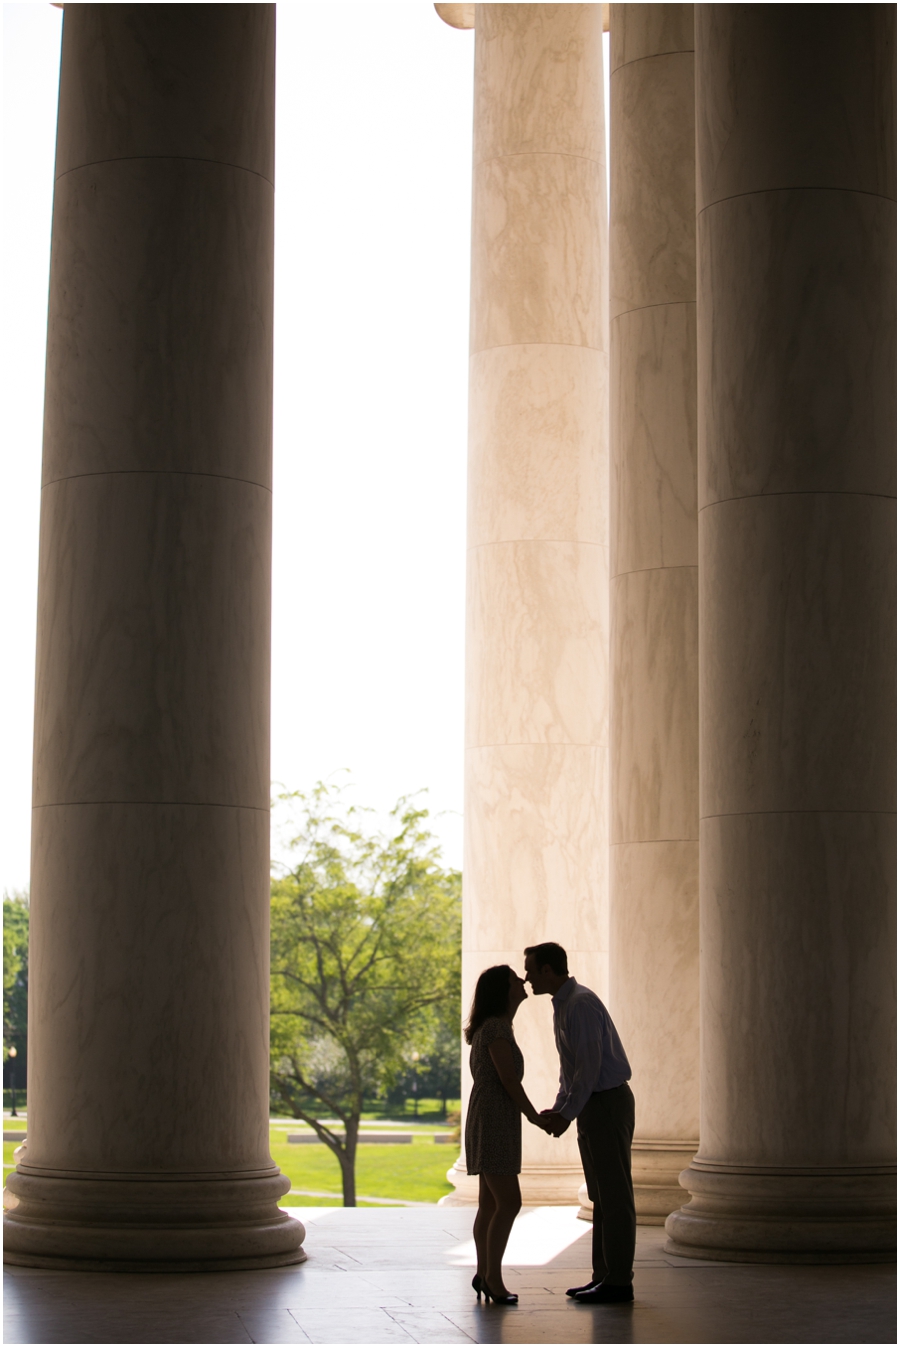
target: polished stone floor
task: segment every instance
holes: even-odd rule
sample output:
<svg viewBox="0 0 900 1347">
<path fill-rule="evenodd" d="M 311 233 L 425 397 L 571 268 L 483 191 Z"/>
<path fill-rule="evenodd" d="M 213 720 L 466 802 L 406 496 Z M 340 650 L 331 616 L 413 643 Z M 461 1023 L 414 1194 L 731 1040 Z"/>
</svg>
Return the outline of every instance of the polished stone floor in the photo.
<svg viewBox="0 0 900 1347">
<path fill-rule="evenodd" d="M 5 1343 L 263 1343 L 735 1343 L 896 1343 L 894 1266 L 828 1267 L 745 1265 L 686 1261 L 665 1254 L 661 1228 L 640 1227 L 634 1306 L 584 1307 L 567 1300 L 564 1288 L 587 1279 L 591 1227 L 576 1218 L 575 1208 L 534 1208 L 521 1213 L 510 1244 L 508 1285 L 521 1295 L 516 1308 L 477 1305 L 469 1285 L 475 1256 L 470 1239 L 472 1208 L 341 1209 L 311 1207 L 298 1212 L 307 1227 L 308 1262 L 296 1267 L 257 1273 L 160 1275 L 63 1273 L 8 1267 L 5 1273 Z"/>
</svg>

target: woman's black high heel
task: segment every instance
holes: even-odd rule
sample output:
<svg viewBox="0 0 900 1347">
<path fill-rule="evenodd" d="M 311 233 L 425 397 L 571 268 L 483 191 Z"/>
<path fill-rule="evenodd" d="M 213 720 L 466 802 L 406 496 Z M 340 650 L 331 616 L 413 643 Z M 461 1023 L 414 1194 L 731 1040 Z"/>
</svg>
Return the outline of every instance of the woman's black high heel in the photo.
<svg viewBox="0 0 900 1347">
<path fill-rule="evenodd" d="M 480 1290 L 484 1293 L 486 1303 L 493 1302 L 499 1305 L 513 1305 L 518 1303 L 518 1295 L 508 1293 L 504 1295 L 497 1295 L 490 1289 L 486 1281 L 482 1277 Z"/>
<path fill-rule="evenodd" d="M 476 1273 L 472 1280 L 472 1286 L 476 1293 L 478 1302 L 480 1303 L 483 1284 L 483 1280 L 480 1275 Z"/>
</svg>

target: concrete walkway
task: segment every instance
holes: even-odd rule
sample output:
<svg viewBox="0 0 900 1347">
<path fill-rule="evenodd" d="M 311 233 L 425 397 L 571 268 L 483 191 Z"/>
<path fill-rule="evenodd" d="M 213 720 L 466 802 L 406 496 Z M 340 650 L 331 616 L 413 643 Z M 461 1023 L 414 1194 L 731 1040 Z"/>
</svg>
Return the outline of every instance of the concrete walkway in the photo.
<svg viewBox="0 0 900 1347">
<path fill-rule="evenodd" d="M 804 1267 L 689 1262 L 664 1254 L 661 1228 L 640 1227 L 634 1306 L 584 1307 L 567 1300 L 564 1288 L 587 1280 L 591 1228 L 576 1218 L 575 1208 L 533 1208 L 521 1213 L 511 1240 L 508 1285 L 521 1295 L 517 1308 L 477 1305 L 470 1286 L 475 1254 L 470 1240 L 471 1208 L 304 1208 L 299 1212 L 308 1230 L 306 1264 L 270 1272 L 219 1274 L 80 1274 L 6 1268 L 4 1306 L 6 1343 L 325 1343 L 895 1343 L 895 1267 Z"/>
<path fill-rule="evenodd" d="M 358 1193 L 356 1199 L 359 1204 L 398 1207 L 432 1207 L 436 1204 L 427 1202 L 378 1197 Z M 312 1197 L 336 1199 L 341 1200 L 341 1194 L 333 1191 L 323 1190 L 309 1190 L 290 1188 L 290 1196 Z"/>
</svg>

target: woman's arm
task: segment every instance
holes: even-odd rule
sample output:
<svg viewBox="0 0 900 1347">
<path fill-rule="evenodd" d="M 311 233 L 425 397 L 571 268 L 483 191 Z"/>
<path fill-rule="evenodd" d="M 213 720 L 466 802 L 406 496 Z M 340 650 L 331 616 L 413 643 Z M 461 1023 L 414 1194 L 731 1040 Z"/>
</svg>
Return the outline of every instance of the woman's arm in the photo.
<svg viewBox="0 0 900 1347">
<path fill-rule="evenodd" d="M 547 1130 L 545 1122 L 531 1104 L 521 1084 L 517 1079 L 511 1045 L 507 1039 L 497 1038 L 488 1044 L 488 1051 L 502 1083 L 507 1092 L 528 1120 L 535 1125 Z"/>
</svg>

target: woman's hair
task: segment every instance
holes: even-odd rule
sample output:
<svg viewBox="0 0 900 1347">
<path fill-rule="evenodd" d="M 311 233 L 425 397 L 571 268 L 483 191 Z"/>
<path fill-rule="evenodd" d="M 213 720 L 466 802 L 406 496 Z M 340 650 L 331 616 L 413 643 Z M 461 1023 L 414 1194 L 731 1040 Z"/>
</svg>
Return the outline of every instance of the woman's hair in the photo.
<svg viewBox="0 0 900 1347">
<path fill-rule="evenodd" d="M 475 1033 L 489 1017 L 505 1015 L 509 1004 L 510 976 L 514 971 L 507 965 L 498 965 L 487 969 L 479 976 L 476 986 L 470 1016 L 464 1030 L 465 1042 L 471 1043 Z"/>
</svg>

